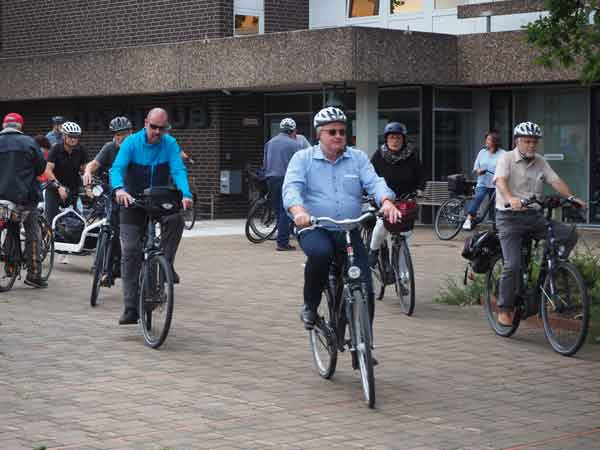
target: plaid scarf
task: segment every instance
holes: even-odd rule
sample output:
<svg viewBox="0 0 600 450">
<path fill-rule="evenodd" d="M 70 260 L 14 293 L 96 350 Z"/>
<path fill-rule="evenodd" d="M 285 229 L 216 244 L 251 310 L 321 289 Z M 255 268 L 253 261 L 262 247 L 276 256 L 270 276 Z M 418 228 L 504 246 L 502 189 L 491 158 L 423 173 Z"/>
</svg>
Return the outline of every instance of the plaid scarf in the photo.
<svg viewBox="0 0 600 450">
<path fill-rule="evenodd" d="M 401 161 L 408 159 L 412 154 L 413 150 L 412 146 L 408 145 L 404 145 L 399 151 L 395 152 L 390 151 L 386 144 L 384 144 L 379 148 L 385 161 L 390 164 L 396 164 Z"/>
</svg>

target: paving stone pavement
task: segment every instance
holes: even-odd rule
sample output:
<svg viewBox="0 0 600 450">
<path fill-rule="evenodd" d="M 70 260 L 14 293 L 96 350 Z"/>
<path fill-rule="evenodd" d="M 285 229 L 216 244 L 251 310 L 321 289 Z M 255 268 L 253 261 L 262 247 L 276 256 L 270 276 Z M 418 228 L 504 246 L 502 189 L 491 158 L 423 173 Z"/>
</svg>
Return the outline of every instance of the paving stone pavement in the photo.
<svg viewBox="0 0 600 450">
<path fill-rule="evenodd" d="M 381 364 L 376 368 L 377 408 L 371 411 L 363 403 L 358 375 L 351 369 L 348 355 L 342 353 L 335 376 L 329 381 L 319 378 L 313 367 L 306 336 L 298 317 L 301 296 L 303 255 L 299 252 L 276 253 L 273 244 L 250 245 L 242 236 L 197 237 L 184 239 L 176 265 L 183 283 L 177 286 L 173 328 L 165 344 L 159 351 L 146 348 L 136 326 L 120 327 L 116 323 L 122 307 L 119 288 L 104 291 L 103 303 L 93 310 L 89 305 L 90 257 L 71 257 L 69 265 L 57 265 L 48 290 L 32 290 L 19 281 L 11 292 L 0 294 L 0 450 L 31 449 L 45 445 L 48 449 L 290 449 L 523 450 L 600 449 L 600 346 L 587 346 L 574 359 L 554 354 L 538 328 L 521 329 L 510 340 L 494 336 L 488 327 L 479 307 L 457 307 L 433 304 L 431 299 L 448 275 L 456 275 L 464 266 L 459 255 L 462 242 L 439 242 L 428 229 L 415 232 L 413 254 L 417 275 L 417 307 L 414 317 L 404 317 L 390 294 L 376 306 L 376 354 Z"/>
</svg>

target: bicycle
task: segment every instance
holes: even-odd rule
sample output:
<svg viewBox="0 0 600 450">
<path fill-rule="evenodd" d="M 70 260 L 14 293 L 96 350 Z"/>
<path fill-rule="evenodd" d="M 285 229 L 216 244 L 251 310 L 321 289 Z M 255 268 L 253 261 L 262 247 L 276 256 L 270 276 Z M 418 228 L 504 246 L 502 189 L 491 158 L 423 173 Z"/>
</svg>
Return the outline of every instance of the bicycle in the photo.
<svg viewBox="0 0 600 450">
<path fill-rule="evenodd" d="M 321 377 L 328 379 L 332 377 L 336 368 L 338 351 L 343 352 L 347 346 L 352 358 L 353 370 L 360 369 L 361 380 L 365 399 L 369 407 L 373 408 L 375 404 L 375 391 L 374 366 L 372 355 L 372 334 L 369 312 L 366 285 L 361 279 L 361 269 L 355 264 L 354 251 L 351 240 L 350 232 L 368 220 L 375 218 L 375 211 L 369 211 L 358 218 L 338 221 L 327 217 L 311 218 L 312 226 L 319 226 L 323 223 L 330 223 L 338 226 L 345 232 L 346 254 L 337 254 L 331 267 L 329 279 L 324 291 L 327 302 L 321 302 L 315 326 L 309 332 L 309 343 L 314 362 Z M 349 339 L 345 340 L 347 324 L 349 332 Z M 304 231 L 300 230 L 299 235 Z"/>
<path fill-rule="evenodd" d="M 250 184 L 258 192 L 258 196 L 251 204 L 245 225 L 245 233 L 248 240 L 253 243 L 260 243 L 270 239 L 275 235 L 277 227 L 277 216 L 272 206 L 270 195 L 266 181 L 259 171 L 248 170 Z"/>
<path fill-rule="evenodd" d="M 521 200 L 523 207 L 537 205 L 545 209 L 546 233 L 542 256 L 537 266 L 535 255 L 541 240 L 526 236 L 522 250 L 522 270 L 512 326 L 503 326 L 496 320 L 499 310 L 495 304 L 499 294 L 499 280 L 503 266 L 502 255 L 496 258 L 486 276 L 486 291 L 484 301 L 484 308 L 487 320 L 496 334 L 505 337 L 510 337 L 515 333 L 521 321 L 537 314 L 542 318 L 545 337 L 556 352 L 569 357 L 577 352 L 585 340 L 589 326 L 590 302 L 582 275 L 577 268 L 563 257 L 561 245 L 556 239 L 554 233 L 554 224 L 551 219 L 553 210 L 566 205 L 575 206 L 575 202 L 550 196 L 542 202 L 535 197 Z"/>
<path fill-rule="evenodd" d="M 171 324 L 174 305 L 174 290 L 173 273 L 171 265 L 162 251 L 160 237 L 156 233 L 156 227 L 162 216 L 177 213 L 181 203 L 181 192 L 173 188 L 167 187 L 153 187 L 145 190 L 143 194 L 134 197 L 133 207 L 143 209 L 146 214 L 146 232 L 143 238 L 143 260 L 139 276 L 139 321 L 146 345 L 155 349 L 159 348 L 164 342 L 167 337 Z"/>
<path fill-rule="evenodd" d="M 438 210 L 434 222 L 434 227 L 436 234 L 440 240 L 450 240 L 457 236 L 461 229 L 468 215 L 468 204 L 474 197 L 473 193 L 476 182 L 466 181 L 462 175 L 454 178 L 448 177 L 449 181 L 449 191 L 454 195 L 443 203 Z M 495 191 L 490 197 L 489 201 L 484 208 L 482 214 L 473 220 L 471 231 L 475 229 L 477 225 L 483 222 L 487 217 L 491 218 L 493 214 L 495 206 Z M 485 173 L 495 174 L 487 169 Z"/>
<path fill-rule="evenodd" d="M 192 208 L 185 209 L 181 213 L 184 219 L 184 228 L 187 230 L 192 230 L 195 224 L 197 214 L 196 213 L 197 196 L 195 192 L 192 192 L 192 197 L 193 203 Z M 186 161 L 193 166 L 195 164 L 195 160 L 188 156 Z M 192 175 L 190 187 L 195 187 L 195 175 Z"/>
<path fill-rule="evenodd" d="M 105 216 L 102 220 L 98 236 L 94 261 L 92 268 L 93 275 L 92 288 L 90 298 L 90 303 L 92 307 L 97 307 L 100 288 L 105 287 L 109 288 L 113 286 L 115 282 L 115 265 L 119 263 L 112 254 L 113 248 L 113 241 L 116 237 L 116 231 L 113 222 L 114 209 L 118 206 L 114 203 L 112 191 L 106 186 L 97 185 L 93 188 L 95 197 L 103 197 L 102 201 L 105 211 Z"/>
<path fill-rule="evenodd" d="M 410 235 L 416 213 L 416 192 L 402 196 L 399 205 L 403 218 L 398 224 L 404 231 L 389 232 L 388 237 L 382 244 L 379 253 L 379 257 L 376 267 L 372 269 L 375 297 L 378 301 L 383 299 L 387 285 L 394 284 L 396 293 L 403 313 L 409 317 L 413 314 L 415 306 L 415 278 L 411 255 L 407 239 Z M 371 243 L 373 227 L 363 227 L 362 235 L 365 243 Z M 410 205 L 405 208 L 401 205 Z M 409 207 L 413 212 L 408 212 Z"/>
<path fill-rule="evenodd" d="M 0 292 L 10 291 L 21 271 L 27 267 L 27 261 L 23 253 L 25 242 L 25 235 L 21 232 L 22 222 L 28 213 L 26 210 L 7 200 L 0 200 L 0 262 L 4 263 L 4 271 L 0 275 Z M 42 215 L 38 215 L 37 222 L 41 232 L 40 247 L 40 258 L 41 262 L 40 275 L 43 281 L 47 281 L 53 269 L 54 257 L 54 245 L 52 229 Z"/>
</svg>

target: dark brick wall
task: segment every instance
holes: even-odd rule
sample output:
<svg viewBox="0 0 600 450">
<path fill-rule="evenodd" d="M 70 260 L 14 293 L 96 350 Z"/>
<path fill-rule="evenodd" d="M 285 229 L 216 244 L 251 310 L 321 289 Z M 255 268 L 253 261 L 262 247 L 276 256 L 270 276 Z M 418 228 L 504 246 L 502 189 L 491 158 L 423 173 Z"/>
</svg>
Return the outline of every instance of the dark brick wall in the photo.
<svg viewBox="0 0 600 450">
<path fill-rule="evenodd" d="M 134 46 L 229 36 L 233 34 L 233 0 L 60 0 L 22 0 L 0 7 L 0 57 L 25 56 L 107 48 Z"/>
<path fill-rule="evenodd" d="M 136 125 L 142 126 L 144 112 L 155 106 L 164 107 L 168 110 L 174 106 L 191 108 L 207 104 L 210 123 L 207 128 L 178 128 L 178 121 L 183 122 L 181 118 L 171 117 L 174 128 L 172 133 L 182 149 L 192 156 L 196 163 L 188 168 L 192 188 L 199 197 L 202 211 L 208 214 L 211 196 L 214 200 L 216 217 L 242 217 L 247 213 L 248 203 L 246 182 L 242 183 L 245 192 L 241 195 L 219 195 L 219 177 L 221 169 L 234 169 L 243 170 L 247 163 L 259 165 L 262 161 L 263 132 L 262 119 L 263 97 L 259 95 L 232 97 L 214 94 L 188 94 L 179 96 L 168 95 L 88 98 L 10 103 L 0 103 L 0 118 L 12 110 L 23 114 L 25 121 L 25 133 L 33 135 L 48 132 L 51 127 L 49 122 L 52 115 L 61 114 L 72 120 L 77 119 L 93 111 L 95 119 L 86 119 L 81 143 L 87 147 L 90 158 L 98 152 L 104 143 L 113 138 L 107 129 L 109 120 L 116 111 L 140 111 L 133 119 Z M 254 127 L 243 127 L 242 118 L 259 118 L 259 125 Z"/>
<path fill-rule="evenodd" d="M 309 25 L 309 0 L 264 0 L 265 31 L 266 33 L 308 29 Z"/>
</svg>

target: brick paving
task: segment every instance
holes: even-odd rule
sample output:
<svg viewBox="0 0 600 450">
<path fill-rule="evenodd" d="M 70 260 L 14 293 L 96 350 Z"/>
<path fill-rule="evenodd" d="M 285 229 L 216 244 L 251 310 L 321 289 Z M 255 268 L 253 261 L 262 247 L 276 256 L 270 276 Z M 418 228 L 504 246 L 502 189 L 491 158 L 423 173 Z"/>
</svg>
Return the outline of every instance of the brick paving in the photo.
<svg viewBox="0 0 600 450">
<path fill-rule="evenodd" d="M 489 329 L 478 307 L 458 307 L 433 304 L 430 300 L 446 277 L 459 273 L 464 266 L 459 255 L 460 241 L 445 243 L 434 239 L 430 230 L 419 230 L 414 236 L 413 251 L 417 276 L 417 308 L 413 318 L 404 317 L 390 295 L 376 305 L 376 353 L 381 364 L 376 368 L 377 408 L 369 411 L 362 400 L 358 374 L 351 370 L 348 355 L 342 354 L 332 381 L 322 380 L 313 369 L 307 338 L 298 318 L 302 280 L 302 253 L 275 253 L 273 244 L 251 245 L 241 236 L 185 238 L 176 264 L 183 283 L 177 287 L 173 328 L 164 346 L 158 351 L 146 347 L 136 327 L 119 327 L 116 322 L 121 310 L 120 289 L 104 291 L 104 302 L 95 309 L 89 307 L 90 257 L 70 257 L 70 264 L 57 266 L 48 290 L 32 290 L 19 281 L 12 292 L 0 294 L 0 450 L 32 449 L 43 446 L 56 449 L 330 449 L 483 450 L 501 449 L 584 450 L 600 449 L 600 346 L 587 346 L 573 359 L 554 354 L 538 328 L 522 328 L 512 339 L 497 338 Z"/>
</svg>

